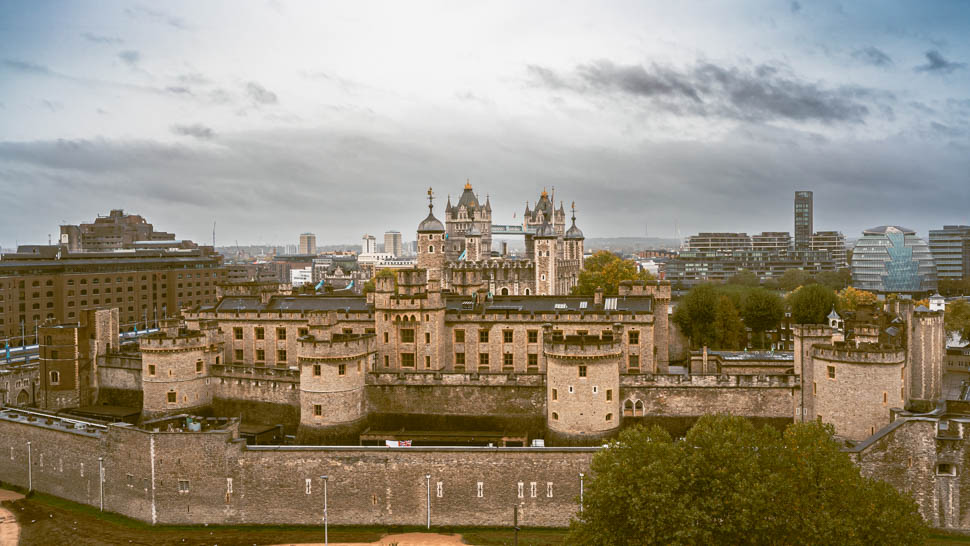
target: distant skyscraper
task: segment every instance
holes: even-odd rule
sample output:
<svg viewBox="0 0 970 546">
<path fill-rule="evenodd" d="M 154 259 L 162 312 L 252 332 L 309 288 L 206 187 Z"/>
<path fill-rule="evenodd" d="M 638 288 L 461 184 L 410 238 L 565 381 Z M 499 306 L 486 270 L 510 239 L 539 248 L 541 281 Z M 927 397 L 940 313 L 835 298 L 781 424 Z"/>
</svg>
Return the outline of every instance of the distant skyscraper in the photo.
<svg viewBox="0 0 970 546">
<path fill-rule="evenodd" d="M 365 234 L 362 238 L 362 254 L 372 254 L 376 252 L 376 238 L 371 235 Z"/>
<path fill-rule="evenodd" d="M 970 278 L 970 226 L 962 225 L 944 225 L 943 229 L 929 230 L 929 246 L 938 271 L 939 280 L 961 280 Z"/>
<path fill-rule="evenodd" d="M 312 254 L 316 254 L 316 239 L 314 233 L 304 233 L 300 235 L 299 246 L 299 254 L 309 255 Z"/>
<path fill-rule="evenodd" d="M 805 249 L 810 248 L 813 231 L 813 191 L 796 191 L 794 203 L 794 245 L 796 249 Z"/>
<path fill-rule="evenodd" d="M 396 231 L 389 231 L 384 234 L 384 252 L 390 254 L 395 257 L 398 257 L 402 255 L 402 237 L 400 232 Z"/>
</svg>

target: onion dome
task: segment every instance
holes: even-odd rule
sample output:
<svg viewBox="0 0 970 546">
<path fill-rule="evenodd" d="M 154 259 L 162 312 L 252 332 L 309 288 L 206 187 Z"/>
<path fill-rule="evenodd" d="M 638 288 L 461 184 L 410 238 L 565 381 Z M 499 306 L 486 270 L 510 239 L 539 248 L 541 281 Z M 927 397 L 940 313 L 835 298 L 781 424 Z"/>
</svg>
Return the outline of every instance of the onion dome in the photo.
<svg viewBox="0 0 970 546">
<path fill-rule="evenodd" d="M 565 239 L 584 239 L 584 234 L 576 225 L 575 207 L 575 203 L 573 201 L 572 206 L 572 225 L 567 231 L 565 235 Z"/>
<path fill-rule="evenodd" d="M 446 231 L 442 223 L 433 215 L 432 192 L 431 188 L 428 189 L 429 207 L 429 214 L 419 225 L 417 229 L 417 233 L 442 233 Z"/>
</svg>

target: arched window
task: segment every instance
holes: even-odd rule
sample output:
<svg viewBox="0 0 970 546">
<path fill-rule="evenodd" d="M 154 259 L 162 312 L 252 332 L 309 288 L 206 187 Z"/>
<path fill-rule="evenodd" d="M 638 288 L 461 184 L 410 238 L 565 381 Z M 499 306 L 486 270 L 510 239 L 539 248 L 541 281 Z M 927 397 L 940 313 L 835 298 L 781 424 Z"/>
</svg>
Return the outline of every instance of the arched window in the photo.
<svg viewBox="0 0 970 546">
<path fill-rule="evenodd" d="M 50 374 L 50 384 L 53 385 L 58 385 L 59 383 L 59 372 L 57 371 L 51 371 Z"/>
<path fill-rule="evenodd" d="M 428 248 L 428 252 L 431 253 L 435 252 L 434 251 L 434 246 L 432 245 L 431 244 Z"/>
<path fill-rule="evenodd" d="M 559 417 L 557 412 L 553 412 L 552 415 L 552 419 L 555 420 L 559 420 Z"/>
<path fill-rule="evenodd" d="M 634 407 L 634 415 L 639 416 L 643 416 L 644 414 L 644 405 L 643 401 L 639 400 L 637 400 Z"/>
<path fill-rule="evenodd" d="M 633 416 L 634 412 L 634 403 L 630 400 L 626 400 L 624 403 L 623 411 L 624 416 Z"/>
<path fill-rule="evenodd" d="M 509 295 L 509 291 L 508 288 L 502 288 L 501 293 L 501 295 L 505 296 Z"/>
</svg>

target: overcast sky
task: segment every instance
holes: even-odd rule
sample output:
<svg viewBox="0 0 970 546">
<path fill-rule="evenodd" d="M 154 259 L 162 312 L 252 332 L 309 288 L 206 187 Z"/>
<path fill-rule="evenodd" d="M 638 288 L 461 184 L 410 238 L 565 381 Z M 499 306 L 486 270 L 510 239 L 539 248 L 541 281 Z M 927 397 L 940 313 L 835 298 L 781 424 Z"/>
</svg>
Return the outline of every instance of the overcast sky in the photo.
<svg viewBox="0 0 970 546">
<path fill-rule="evenodd" d="M 556 201 L 576 202 L 579 225 L 589 237 L 644 235 L 670 237 L 679 232 L 792 230 L 793 191 L 815 191 L 815 229 L 839 229 L 851 237 L 873 225 L 896 223 L 924 232 L 945 223 L 970 223 L 970 5 L 958 2 L 487 2 L 109 2 L 0 1 L 0 246 L 45 242 L 61 222 L 78 223 L 120 207 L 182 237 L 208 243 L 215 220 L 218 244 L 297 242 L 299 232 L 315 231 L 319 244 L 359 241 L 360 235 L 398 229 L 409 240 L 426 213 L 426 188 L 434 188 L 439 219 L 446 195 L 457 198 L 466 179 L 492 204 L 495 223 L 520 222 L 526 201 L 534 203 L 542 189 L 555 187 Z"/>
</svg>

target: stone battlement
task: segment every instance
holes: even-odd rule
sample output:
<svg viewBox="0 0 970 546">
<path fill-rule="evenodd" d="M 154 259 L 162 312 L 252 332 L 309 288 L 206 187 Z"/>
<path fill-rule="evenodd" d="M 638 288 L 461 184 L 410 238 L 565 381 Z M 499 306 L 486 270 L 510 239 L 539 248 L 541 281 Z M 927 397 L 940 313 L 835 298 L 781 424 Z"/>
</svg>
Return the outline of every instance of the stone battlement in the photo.
<svg viewBox="0 0 970 546">
<path fill-rule="evenodd" d="M 800 388 L 800 381 L 798 377 L 793 375 L 694 375 L 672 374 L 622 374 L 620 378 L 620 386 L 626 388 L 632 388 L 641 387 L 646 388 L 669 387 L 695 387 L 699 388 L 712 387 L 722 388 L 727 387 L 750 388 Z"/>
<path fill-rule="evenodd" d="M 532 387 L 544 386 L 545 382 L 545 374 L 474 373 L 448 372 L 412 372 L 404 373 L 372 372 L 367 374 L 367 384 L 383 386 L 414 385 L 465 386 L 487 387 L 492 386 Z"/>
<path fill-rule="evenodd" d="M 905 360 L 905 349 L 872 344 L 863 344 L 859 346 L 837 343 L 833 345 L 814 345 L 812 357 L 829 361 L 859 364 L 898 364 Z"/>
</svg>

